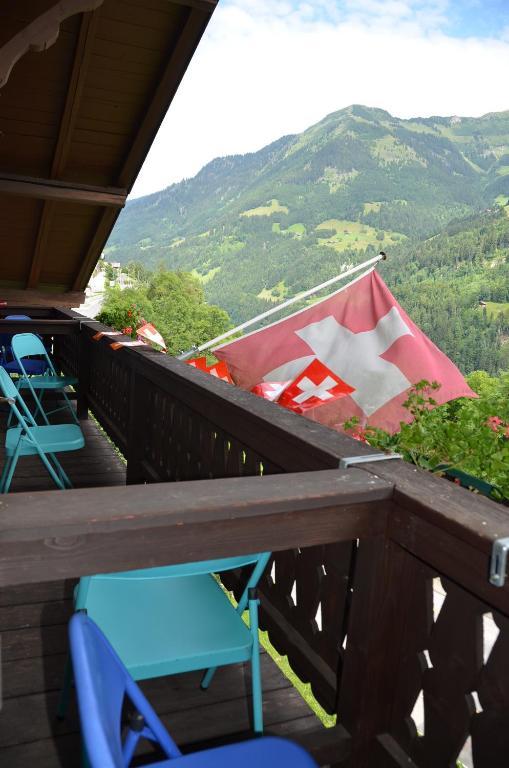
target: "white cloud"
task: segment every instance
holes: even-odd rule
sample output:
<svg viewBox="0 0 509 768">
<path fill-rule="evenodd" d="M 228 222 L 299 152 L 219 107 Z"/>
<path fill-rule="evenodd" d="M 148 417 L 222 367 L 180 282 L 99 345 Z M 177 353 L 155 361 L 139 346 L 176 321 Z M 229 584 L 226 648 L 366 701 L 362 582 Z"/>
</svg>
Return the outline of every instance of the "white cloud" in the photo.
<svg viewBox="0 0 509 768">
<path fill-rule="evenodd" d="M 282 0 L 230 0 L 219 5 L 155 141 L 133 191 L 138 197 L 195 174 L 214 157 L 254 151 L 285 134 L 300 132 L 329 113 L 355 103 L 384 108 L 396 116 L 465 115 L 476 116 L 509 108 L 506 92 L 500 83 L 509 67 L 509 39 L 455 38 L 444 34 L 447 0 L 350 0 L 340 9 L 323 0 L 293 3 Z"/>
</svg>

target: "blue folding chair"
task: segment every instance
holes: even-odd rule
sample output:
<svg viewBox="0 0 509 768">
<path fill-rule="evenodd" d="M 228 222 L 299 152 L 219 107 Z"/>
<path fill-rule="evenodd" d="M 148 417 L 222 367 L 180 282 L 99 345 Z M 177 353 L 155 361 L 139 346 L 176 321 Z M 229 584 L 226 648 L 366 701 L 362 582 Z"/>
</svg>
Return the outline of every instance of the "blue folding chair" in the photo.
<svg viewBox="0 0 509 768">
<path fill-rule="evenodd" d="M 0 493 L 7 493 L 9 489 L 18 460 L 21 456 L 38 455 L 57 486 L 61 489 L 73 487 L 71 482 L 54 454 L 62 452 L 76 450 L 84 446 L 84 436 L 79 426 L 69 424 L 45 426 L 37 426 L 33 417 L 9 375 L 4 369 L 0 367 L 0 389 L 13 414 L 20 426 L 7 429 L 5 444 L 6 459 L 0 481 Z"/>
<path fill-rule="evenodd" d="M 316 763 L 301 747 L 289 741 L 272 737 L 257 739 L 183 755 L 163 725 L 152 707 L 126 669 L 121 660 L 97 625 L 83 612 L 77 612 L 71 619 L 69 631 L 71 652 L 78 702 L 85 758 L 91 768 L 128 768 L 140 739 L 146 739 L 159 747 L 166 758 L 152 763 L 145 768 L 241 768 L 317 768 Z M 135 711 L 130 716 L 125 735 L 122 740 L 122 709 L 126 699 Z"/>
<path fill-rule="evenodd" d="M 28 389 L 33 397 L 36 408 L 36 413 L 39 412 L 45 424 L 49 425 L 48 416 L 61 410 L 68 409 L 75 423 L 79 426 L 79 421 L 65 390 L 65 386 L 75 386 L 78 382 L 78 378 L 71 376 L 62 376 L 57 373 L 44 345 L 39 337 L 31 333 L 15 334 L 12 340 L 12 348 L 15 359 L 22 371 L 17 383 L 18 390 Z M 65 401 L 64 405 L 45 412 L 41 400 L 45 391 L 60 392 Z M 46 374 L 33 376 L 29 374 L 28 362 L 33 355 L 43 359 L 46 364 Z M 35 393 L 42 392 L 40 397 Z"/>
<path fill-rule="evenodd" d="M 23 374 L 18 362 L 14 359 L 12 349 L 12 342 L 13 334 L 0 334 L 0 365 L 11 374 Z M 28 375 L 41 375 L 45 373 L 47 369 L 47 364 L 45 359 L 36 359 L 30 358 L 25 360 L 25 369 Z M 7 315 L 4 320 L 28 321 L 32 319 L 26 315 Z"/>
<path fill-rule="evenodd" d="M 258 630 L 258 601 L 256 587 L 270 557 L 270 553 L 248 555 L 81 578 L 75 596 L 75 610 L 85 610 L 101 628 L 134 678 L 138 680 L 197 670 L 206 670 L 201 683 L 202 689 L 207 689 L 218 666 L 250 661 L 252 670 L 253 723 L 255 732 L 261 733 L 263 729 L 262 698 Z M 252 570 L 236 609 L 213 574 L 250 565 Z M 72 671 L 68 663 L 57 715 L 63 717 L 67 708 Z M 247 606 L 249 610 L 250 627 L 244 623 L 241 616 Z"/>
</svg>

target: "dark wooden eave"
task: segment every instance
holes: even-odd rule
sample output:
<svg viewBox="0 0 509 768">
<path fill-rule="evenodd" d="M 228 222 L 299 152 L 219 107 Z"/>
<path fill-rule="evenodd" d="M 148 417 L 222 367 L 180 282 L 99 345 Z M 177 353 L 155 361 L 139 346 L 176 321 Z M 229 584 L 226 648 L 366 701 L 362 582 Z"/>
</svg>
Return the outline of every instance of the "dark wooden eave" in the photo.
<svg viewBox="0 0 509 768">
<path fill-rule="evenodd" d="M 0 298 L 16 304 L 21 291 L 26 291 L 23 303 L 45 303 L 51 294 L 53 304 L 76 305 L 76 297 L 84 290 L 119 213 L 132 186 L 215 7 L 217 0 L 69 0 L 64 4 L 49 0 L 8 0 L 0 6 L 0 258 Z"/>
</svg>

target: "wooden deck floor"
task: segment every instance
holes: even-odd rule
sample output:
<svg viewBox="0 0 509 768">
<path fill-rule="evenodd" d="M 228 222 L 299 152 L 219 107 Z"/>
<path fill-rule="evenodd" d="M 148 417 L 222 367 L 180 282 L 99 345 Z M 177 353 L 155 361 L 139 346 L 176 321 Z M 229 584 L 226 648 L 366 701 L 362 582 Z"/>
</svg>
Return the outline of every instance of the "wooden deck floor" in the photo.
<svg viewBox="0 0 509 768">
<path fill-rule="evenodd" d="M 77 719 L 74 707 L 67 720 L 59 723 L 54 716 L 67 650 L 67 623 L 72 610 L 72 591 L 75 583 L 62 581 L 0 589 L 0 627 L 2 650 L 2 708 L 0 712 L 0 763 L 3 768 L 20 768 L 35 765 L 39 768 L 78 768 L 80 751 Z M 179 745 L 193 749 L 235 738 L 241 738 L 249 733 L 250 670 L 241 665 L 219 669 L 208 693 L 199 689 L 200 672 L 148 681 L 142 685 Z M 304 701 L 267 655 L 263 654 L 262 666 L 266 730 L 270 733 L 300 737 L 308 731 L 315 731 L 319 723 Z M 62 464 L 76 487 L 125 484 L 125 466 L 111 445 L 92 421 L 82 423 L 87 445 L 82 451 L 62 457 Z M 20 460 L 12 485 L 12 492 L 46 490 L 54 487 L 40 460 L 31 457 Z M 5 416 L 0 421 L 0 444 L 4 445 Z"/>
<path fill-rule="evenodd" d="M 125 485 L 126 469 L 125 465 L 112 445 L 103 434 L 93 419 L 81 421 L 81 425 L 85 438 L 85 447 L 78 451 L 59 454 L 59 460 L 76 488 L 84 487 Z M 11 486 L 11 492 L 24 491 L 54 490 L 55 486 L 46 469 L 38 457 L 20 457 Z M 0 414 L 0 462 L 3 467 L 6 422 L 8 416 L 3 410 Z M 58 419 L 60 423 L 65 420 L 64 411 Z"/>
</svg>

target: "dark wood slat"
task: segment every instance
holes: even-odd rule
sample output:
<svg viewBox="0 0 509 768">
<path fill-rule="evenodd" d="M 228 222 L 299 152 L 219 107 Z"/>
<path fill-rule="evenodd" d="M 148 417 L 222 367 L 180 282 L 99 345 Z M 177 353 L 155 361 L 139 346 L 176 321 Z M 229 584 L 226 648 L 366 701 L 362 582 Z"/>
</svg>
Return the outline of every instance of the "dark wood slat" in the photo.
<svg viewBox="0 0 509 768">
<path fill-rule="evenodd" d="M 477 596 L 498 609 L 509 614 L 509 580 L 502 588 L 491 585 L 488 579 L 493 539 L 489 540 L 483 535 L 475 539 L 476 546 L 458 539 L 452 532 L 453 527 L 444 530 L 437 515 L 429 515 L 437 524 L 431 522 L 403 508 L 399 504 L 395 507 L 391 530 L 393 538 L 406 549 L 444 574 L 458 582 Z M 502 506 L 497 512 L 495 519 L 504 516 L 497 532 L 499 537 L 509 536 L 509 516 Z M 493 529 L 494 522 L 486 517 L 486 527 Z M 474 541 L 471 527 L 469 540 Z M 476 495 L 470 494 L 476 499 Z"/>
</svg>

